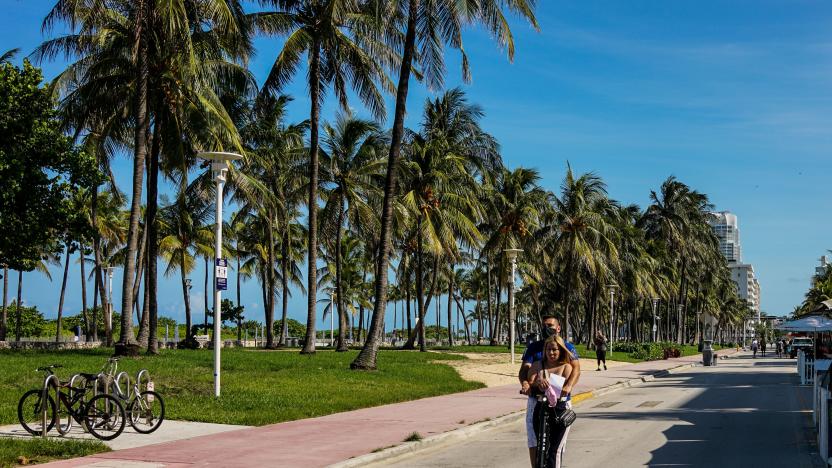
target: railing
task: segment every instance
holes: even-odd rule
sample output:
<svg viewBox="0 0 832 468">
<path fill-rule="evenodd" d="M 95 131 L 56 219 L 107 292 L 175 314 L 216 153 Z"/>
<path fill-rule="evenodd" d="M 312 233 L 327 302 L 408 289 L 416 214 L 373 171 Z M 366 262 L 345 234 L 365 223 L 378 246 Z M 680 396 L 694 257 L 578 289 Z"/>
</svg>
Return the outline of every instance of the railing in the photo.
<svg viewBox="0 0 832 468">
<path fill-rule="evenodd" d="M 798 350 L 798 358 L 797 362 L 801 385 L 810 385 L 814 383 L 815 377 L 815 370 L 814 372 L 815 363 L 814 359 L 807 358 L 805 354 L 802 350 Z"/>
</svg>

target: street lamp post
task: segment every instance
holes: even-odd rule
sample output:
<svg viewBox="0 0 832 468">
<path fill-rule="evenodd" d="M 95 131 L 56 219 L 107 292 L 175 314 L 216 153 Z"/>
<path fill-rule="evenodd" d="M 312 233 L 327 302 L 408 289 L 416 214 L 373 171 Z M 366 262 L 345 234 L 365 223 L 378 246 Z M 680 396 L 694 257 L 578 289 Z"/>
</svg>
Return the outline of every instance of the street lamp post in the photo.
<svg viewBox="0 0 832 468">
<path fill-rule="evenodd" d="M 657 329 L 656 318 L 657 320 L 656 309 L 660 298 L 654 297 L 652 300 L 652 309 L 653 319 L 652 332 L 653 342 L 657 342 Z"/>
<path fill-rule="evenodd" d="M 241 155 L 235 153 L 217 152 L 201 152 L 197 156 L 202 159 L 211 161 L 211 167 L 216 185 L 215 254 L 214 308 L 214 375 L 215 397 L 220 397 L 220 372 L 221 356 L 220 352 L 221 334 L 220 324 L 221 310 L 221 291 L 227 289 L 227 272 L 225 259 L 222 258 L 222 228 L 223 190 L 230 161 L 243 159 Z"/>
<path fill-rule="evenodd" d="M 105 319 L 107 324 L 107 340 L 111 339 L 112 333 L 112 320 L 113 308 L 112 287 L 112 283 L 115 267 L 109 266 L 105 268 L 108 280 L 108 302 Z"/>
<path fill-rule="evenodd" d="M 610 291 L 610 332 L 609 341 L 611 346 L 614 340 L 614 298 L 616 290 L 618 287 L 618 285 L 613 283 L 609 285 Z M 612 345 L 609 349 L 612 351 Z"/>
<path fill-rule="evenodd" d="M 509 299 L 509 311 L 510 333 L 509 347 L 511 351 L 511 363 L 515 365 L 515 352 L 514 348 L 515 336 L 515 316 L 514 303 L 515 283 L 516 263 L 517 255 L 524 251 L 521 249 L 503 249 L 511 265 L 511 281 L 508 289 Z"/>
<path fill-rule="evenodd" d="M 330 348 L 332 349 L 334 346 L 334 321 L 333 317 L 335 310 L 334 296 L 334 292 L 330 290 Z"/>
</svg>

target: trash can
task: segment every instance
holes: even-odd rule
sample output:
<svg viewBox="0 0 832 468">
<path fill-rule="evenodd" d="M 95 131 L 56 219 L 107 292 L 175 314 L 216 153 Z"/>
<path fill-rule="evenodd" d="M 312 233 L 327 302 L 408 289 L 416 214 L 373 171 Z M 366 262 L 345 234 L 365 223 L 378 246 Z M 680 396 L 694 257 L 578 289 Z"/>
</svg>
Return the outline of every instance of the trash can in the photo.
<svg viewBox="0 0 832 468">
<path fill-rule="evenodd" d="M 714 361 L 715 354 L 711 346 L 712 340 L 703 340 L 703 347 L 702 351 L 703 361 L 704 366 L 711 366 L 715 364 Z"/>
</svg>

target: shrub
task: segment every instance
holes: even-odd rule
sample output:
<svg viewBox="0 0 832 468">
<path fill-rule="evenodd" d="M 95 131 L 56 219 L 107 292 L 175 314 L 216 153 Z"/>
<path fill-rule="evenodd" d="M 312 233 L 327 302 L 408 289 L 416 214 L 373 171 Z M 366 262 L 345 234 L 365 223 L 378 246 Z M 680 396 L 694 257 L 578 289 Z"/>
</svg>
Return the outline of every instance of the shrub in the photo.
<svg viewBox="0 0 832 468">
<path fill-rule="evenodd" d="M 22 337 L 38 337 L 42 336 L 46 329 L 47 323 L 42 314 L 34 307 L 20 306 L 20 329 Z M 8 333 L 12 338 L 16 332 L 16 325 L 17 321 L 18 307 L 15 301 L 7 307 L 8 321 Z"/>
</svg>

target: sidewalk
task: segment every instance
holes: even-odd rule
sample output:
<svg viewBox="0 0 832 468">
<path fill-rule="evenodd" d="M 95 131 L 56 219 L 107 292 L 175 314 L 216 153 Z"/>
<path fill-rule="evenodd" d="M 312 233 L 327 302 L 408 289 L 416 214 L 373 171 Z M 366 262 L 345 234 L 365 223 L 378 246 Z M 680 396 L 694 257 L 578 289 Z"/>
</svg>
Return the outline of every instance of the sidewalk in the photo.
<svg viewBox="0 0 832 468">
<path fill-rule="evenodd" d="M 507 385 L 406 402 L 253 428 L 249 428 L 154 445 L 99 454 L 87 457 L 50 463 L 43 466 L 58 467 L 174 467 L 201 466 L 205 467 L 256 466 L 322 467 L 398 445 L 415 432 L 424 438 L 525 410 L 526 397 L 518 393 L 519 385 Z M 597 372 L 588 358 L 573 398 L 577 401 L 664 373 L 674 368 L 689 367 L 701 362 L 701 354 L 680 358 L 619 366 L 604 372 Z M 719 351 L 720 356 L 734 354 L 733 350 Z"/>
</svg>

